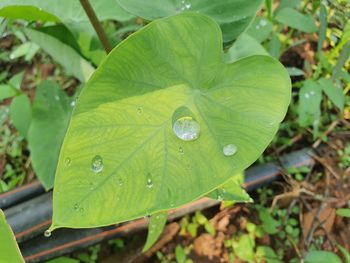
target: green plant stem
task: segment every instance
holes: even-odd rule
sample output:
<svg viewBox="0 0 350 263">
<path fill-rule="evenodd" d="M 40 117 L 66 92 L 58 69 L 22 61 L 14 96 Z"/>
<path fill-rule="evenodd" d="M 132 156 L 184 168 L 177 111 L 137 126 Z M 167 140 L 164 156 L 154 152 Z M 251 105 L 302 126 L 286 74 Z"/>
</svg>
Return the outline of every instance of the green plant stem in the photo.
<svg viewBox="0 0 350 263">
<path fill-rule="evenodd" d="M 112 49 L 105 33 L 91 5 L 88 0 L 80 0 L 80 2 L 86 13 L 99 38 L 104 48 L 107 53 L 108 54 L 111 50 Z"/>
</svg>

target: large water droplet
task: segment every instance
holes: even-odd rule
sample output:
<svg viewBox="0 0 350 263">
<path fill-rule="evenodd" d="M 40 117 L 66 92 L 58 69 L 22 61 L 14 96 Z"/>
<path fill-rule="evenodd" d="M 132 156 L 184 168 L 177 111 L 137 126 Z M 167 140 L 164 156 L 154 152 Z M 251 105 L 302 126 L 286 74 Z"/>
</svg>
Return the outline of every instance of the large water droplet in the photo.
<svg viewBox="0 0 350 263">
<path fill-rule="evenodd" d="M 173 131 L 178 138 L 185 141 L 191 141 L 195 140 L 199 137 L 200 129 L 200 125 L 191 117 L 182 117 L 175 121 L 173 125 Z"/>
<path fill-rule="evenodd" d="M 230 156 L 234 155 L 237 151 L 237 146 L 233 144 L 229 144 L 223 147 L 223 152 L 225 156 Z"/>
<path fill-rule="evenodd" d="M 96 155 L 92 160 L 91 164 L 91 168 L 93 172 L 98 173 L 102 171 L 103 169 L 103 160 L 101 156 L 100 155 Z"/>
<path fill-rule="evenodd" d="M 46 237 L 50 237 L 51 235 L 51 231 L 50 230 L 46 230 L 44 233 L 45 238 Z"/>
</svg>

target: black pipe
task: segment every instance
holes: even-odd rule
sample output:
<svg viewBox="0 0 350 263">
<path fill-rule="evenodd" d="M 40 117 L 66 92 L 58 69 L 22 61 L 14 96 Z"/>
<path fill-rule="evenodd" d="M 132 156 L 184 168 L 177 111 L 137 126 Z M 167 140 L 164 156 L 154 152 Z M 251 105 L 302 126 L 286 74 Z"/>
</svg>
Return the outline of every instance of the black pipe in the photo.
<svg viewBox="0 0 350 263">
<path fill-rule="evenodd" d="M 86 247 L 117 236 L 133 232 L 147 227 L 147 221 L 143 219 L 129 222 L 119 226 L 89 229 L 59 229 L 53 232 L 52 236 L 48 238 L 43 237 L 43 231 L 51 224 L 52 202 L 52 193 L 49 192 L 5 211 L 9 224 L 11 225 L 20 244 L 21 250 L 27 262 L 36 262 L 53 258 L 65 254 L 70 253 L 78 249 Z M 262 186 L 267 185 L 280 177 L 281 168 L 287 169 L 293 167 L 311 166 L 315 163 L 312 157 L 313 152 L 309 149 L 305 149 L 288 154 L 282 160 L 282 167 L 274 163 L 269 163 L 251 167 L 246 172 L 244 187 L 249 191 L 254 190 Z M 175 218 L 194 211 L 210 207 L 218 204 L 218 202 L 205 198 L 168 213 L 170 218 Z M 35 236 L 38 236 L 33 239 L 27 240 Z"/>
<path fill-rule="evenodd" d="M 45 192 L 45 190 L 40 183 L 36 181 L 36 182 L 31 183 L 21 187 L 19 187 L 13 190 L 3 193 L 0 194 L 0 209 L 4 210 L 5 209 L 20 203 L 24 201 L 28 200 Z"/>
</svg>

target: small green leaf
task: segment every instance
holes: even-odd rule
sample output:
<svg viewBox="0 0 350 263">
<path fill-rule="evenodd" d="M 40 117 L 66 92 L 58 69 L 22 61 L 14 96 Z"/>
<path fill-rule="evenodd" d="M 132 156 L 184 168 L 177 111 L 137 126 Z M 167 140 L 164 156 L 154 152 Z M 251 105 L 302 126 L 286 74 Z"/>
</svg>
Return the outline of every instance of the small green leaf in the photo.
<svg viewBox="0 0 350 263">
<path fill-rule="evenodd" d="M 287 7 L 278 11 L 276 18 L 280 23 L 287 25 L 292 28 L 308 33 L 312 33 L 317 31 L 317 26 L 316 28 L 315 22 L 311 15 L 307 14 L 303 14 L 292 8 Z"/>
<path fill-rule="evenodd" d="M 12 100 L 12 102 L 10 108 L 10 114 L 12 122 L 16 128 L 23 137 L 26 137 L 28 132 L 29 126 L 31 122 L 31 104 L 29 99 L 26 94 L 22 94 L 17 96 Z"/>
<path fill-rule="evenodd" d="M 214 236 L 216 232 L 216 231 L 215 227 L 208 221 L 204 224 L 205 231 L 206 230 L 210 235 Z"/>
<path fill-rule="evenodd" d="M 319 80 L 319 82 L 320 86 L 327 96 L 341 112 L 343 111 L 345 102 L 345 97 L 343 93 L 343 91 L 341 87 L 338 87 L 333 84 L 332 80 L 323 78 Z"/>
<path fill-rule="evenodd" d="M 337 209 L 336 212 L 337 215 L 344 217 L 350 217 L 350 209 L 348 208 L 340 208 L 342 209 Z"/>
<path fill-rule="evenodd" d="M 34 56 L 39 49 L 39 48 L 35 43 L 31 42 L 27 42 L 18 46 L 14 49 L 13 50 L 10 55 L 10 59 L 15 59 L 24 56 L 26 61 L 30 61 Z"/>
<path fill-rule="evenodd" d="M 50 35 L 44 33 L 30 28 L 25 28 L 25 33 L 31 40 L 37 44 L 45 51 L 55 60 L 64 67 L 68 74 L 71 74 L 77 78 L 82 82 L 86 82 L 94 71 L 94 69 L 89 62 L 82 57 L 71 47 L 63 43 Z"/>
<path fill-rule="evenodd" d="M 262 262 L 269 263 L 282 263 L 282 262 L 279 258 L 275 252 L 271 247 L 265 246 L 258 246 L 256 252 L 256 256 L 257 263 L 264 263 Z"/>
<path fill-rule="evenodd" d="M 341 72 L 342 68 L 348 59 L 349 59 L 350 55 L 350 39 L 344 46 L 341 51 L 335 67 L 333 71 L 332 80 L 336 79 L 340 72 Z"/>
<path fill-rule="evenodd" d="M 224 55 L 224 59 L 226 63 L 231 63 L 240 59 L 246 57 L 254 55 L 266 55 L 268 56 L 269 54 L 261 44 L 251 36 L 247 34 L 243 33 L 243 34 L 238 37 L 238 38 L 230 48 Z"/>
<path fill-rule="evenodd" d="M 18 93 L 18 91 L 10 85 L 6 84 L 0 84 L 0 102 L 5 99 L 13 97 L 17 95 Z"/>
<path fill-rule="evenodd" d="M 117 0 L 121 7 L 133 14 L 148 20 L 152 20 L 177 14 L 187 12 L 193 12 L 205 14 L 215 20 L 221 27 L 223 34 L 223 42 L 229 42 L 237 38 L 249 25 L 255 16 L 263 1 L 261 0 L 218 0 L 214 1 L 210 0 L 185 0 L 187 1 L 161 0 L 148 1 L 140 0 Z"/>
<path fill-rule="evenodd" d="M 254 258 L 254 251 L 255 243 L 251 236 L 246 234 L 245 234 L 240 237 L 238 242 L 233 244 L 234 251 L 237 256 L 241 259 L 245 261 L 252 262 Z"/>
<path fill-rule="evenodd" d="M 93 227 L 122 222 L 178 207 L 206 195 L 252 164 L 270 143 L 286 113 L 291 95 L 291 87 L 289 75 L 279 62 L 268 56 L 252 56 L 227 65 L 222 59 L 222 45 L 220 28 L 213 20 L 201 14 L 186 13 L 154 21 L 129 37 L 110 52 L 81 92 L 62 146 L 56 172 L 53 208 L 53 223 L 51 230 L 60 227 Z M 188 108 L 193 115 L 179 121 L 174 133 L 173 116 L 181 106 Z M 180 139 L 179 134 L 187 122 L 195 129 L 195 140 Z M 224 153 L 224 147 L 235 144 L 236 152 L 229 156 Z M 64 163 L 68 157 L 71 161 L 71 166 Z M 98 169 L 94 160 L 99 156 Z M 121 202 L 112 202 L 118 196 Z M 83 209 L 75 209 L 76 205 Z"/>
<path fill-rule="evenodd" d="M 162 233 L 167 220 L 167 214 L 163 212 L 162 212 L 151 215 L 150 217 L 148 229 L 148 234 L 146 242 L 144 246 L 143 251 L 144 252 L 151 248 L 158 239 L 159 237 Z"/>
<path fill-rule="evenodd" d="M 304 75 L 304 71 L 298 68 L 294 67 L 288 67 L 286 68 L 290 76 L 302 76 Z"/>
<path fill-rule="evenodd" d="M 307 263 L 331 263 L 329 262 L 336 263 L 342 263 L 342 260 L 334 253 L 326 251 L 311 251 L 307 253 L 304 259 L 304 262 Z"/>
<path fill-rule="evenodd" d="M 299 106 L 298 110 L 299 118 L 299 123 L 303 128 L 320 120 L 319 119 L 321 114 L 320 105 L 322 98 L 322 89 L 318 83 L 314 81 L 310 80 L 306 80 L 303 87 L 299 90 Z"/>
<path fill-rule="evenodd" d="M 19 263 L 24 262 L 12 231 L 10 227 L 7 223 L 3 212 L 0 208 L 0 262 L 17 263 Z"/>
<path fill-rule="evenodd" d="M 67 128 L 72 108 L 70 100 L 61 88 L 55 83 L 47 80 L 39 85 L 36 90 L 36 95 L 33 106 L 32 117 L 32 121 L 29 129 L 28 136 L 29 148 L 31 152 L 32 164 L 37 176 L 46 189 L 52 188 L 53 184 L 57 161 L 63 138 Z"/>
<path fill-rule="evenodd" d="M 275 234 L 278 232 L 279 222 L 277 221 L 273 218 L 268 210 L 269 209 L 267 209 L 263 207 L 259 207 L 258 210 L 259 214 L 259 218 L 262 222 L 262 226 L 265 232 L 269 234 Z"/>
<path fill-rule="evenodd" d="M 186 259 L 186 257 L 185 250 L 183 249 L 181 245 L 177 245 L 175 249 L 175 256 L 177 263 L 184 263 Z"/>
</svg>

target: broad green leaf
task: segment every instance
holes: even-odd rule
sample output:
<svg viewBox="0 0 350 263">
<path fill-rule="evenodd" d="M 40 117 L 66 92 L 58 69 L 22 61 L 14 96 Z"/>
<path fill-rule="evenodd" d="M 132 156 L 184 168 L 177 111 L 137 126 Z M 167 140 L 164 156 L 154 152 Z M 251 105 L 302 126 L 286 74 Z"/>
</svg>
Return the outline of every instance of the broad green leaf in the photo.
<svg viewBox="0 0 350 263">
<path fill-rule="evenodd" d="M 260 17 L 256 17 L 253 22 L 249 27 L 247 31 L 245 32 L 248 34 L 252 37 L 254 38 L 260 43 L 267 39 L 271 33 L 273 28 L 272 27 L 272 23 L 268 20 L 266 18 Z"/>
<path fill-rule="evenodd" d="M 246 57 L 254 55 L 266 55 L 268 56 L 269 54 L 259 42 L 249 35 L 244 33 L 242 33 L 230 48 L 224 55 L 224 59 L 227 63 L 231 63 L 240 59 Z"/>
<path fill-rule="evenodd" d="M 46 189 L 50 189 L 53 185 L 57 162 L 59 153 L 68 124 L 72 108 L 72 105 L 69 99 L 62 89 L 55 83 L 47 80 L 39 85 L 36 91 L 36 95 L 33 106 L 32 117 L 32 121 L 29 129 L 28 136 L 29 147 L 31 154 L 32 164 L 37 176 Z"/>
<path fill-rule="evenodd" d="M 337 215 L 344 217 L 349 217 L 350 219 L 350 209 L 348 208 L 340 208 L 342 209 L 337 209 L 336 212 Z"/>
<path fill-rule="evenodd" d="M 316 31 L 317 31 L 317 26 L 316 28 L 315 22 L 311 15 L 307 14 L 303 14 L 292 8 L 287 7 L 282 9 L 277 13 L 276 18 L 280 23 L 285 24 L 292 28 L 308 33 L 312 33 Z"/>
<path fill-rule="evenodd" d="M 61 21 L 66 24 L 83 23 L 81 22 L 88 23 L 88 19 L 79 1 L 63 0 L 58 1 L 56 0 L 2 0 L 0 3 L 0 16 L 16 19 L 24 19 L 30 21 L 36 20 L 45 21 Z M 132 16 L 126 12 L 115 3 L 115 0 L 90 0 L 90 2 L 99 19 L 102 21 L 110 19 L 121 21 L 131 20 Z"/>
<path fill-rule="evenodd" d="M 24 262 L 12 231 L 10 227 L 7 223 L 3 212 L 0 208 L 0 262 L 6 262 L 11 263 L 9 262 L 17 263 Z"/>
<path fill-rule="evenodd" d="M 223 34 L 223 42 L 229 42 L 237 38 L 248 26 L 254 18 L 256 13 L 261 6 L 263 0 L 214 0 L 216 1 L 208 0 L 155 0 L 151 1 L 137 0 L 116 0 L 123 8 L 132 14 L 136 15 L 148 20 L 153 20 L 158 18 L 165 17 L 184 12 L 196 12 L 204 14 L 215 20 L 221 27 Z"/>
<path fill-rule="evenodd" d="M 64 67 L 68 74 L 71 74 L 77 78 L 82 82 L 85 82 L 91 75 L 94 69 L 89 62 L 82 57 L 71 47 L 61 42 L 60 40 L 42 32 L 29 28 L 25 28 L 25 33 L 31 40 L 37 44 L 52 57 L 56 61 Z"/>
<path fill-rule="evenodd" d="M 199 14 L 188 13 L 154 21 L 125 40 L 111 52 L 96 71 L 80 94 L 61 150 L 56 173 L 53 208 L 53 223 L 51 230 L 60 227 L 92 227 L 113 224 L 152 214 L 185 204 L 209 193 L 246 168 L 256 160 L 272 140 L 286 112 L 291 97 L 291 86 L 288 74 L 279 62 L 267 56 L 254 56 L 226 65 L 222 59 L 222 46 L 220 29 L 212 19 Z M 200 128 L 199 138 L 193 141 L 184 141 L 175 136 L 173 129 L 173 115 L 180 114 L 180 109 L 186 109 L 195 119 Z M 237 152 L 231 156 L 224 156 L 222 147 L 233 143 L 237 148 Z M 114 202 L 115 198 L 119 198 L 120 202 Z"/>
<path fill-rule="evenodd" d="M 280 2 L 276 11 L 280 11 L 279 10 L 289 7 L 287 8 L 294 8 L 298 9 L 299 5 L 300 7 L 300 2 L 302 1 L 298 0 L 280 0 Z"/>
<path fill-rule="evenodd" d="M 159 237 L 162 233 L 167 220 L 167 213 L 161 212 L 157 213 L 150 216 L 149 222 L 147 239 L 143 249 L 143 253 L 144 252 L 150 249 L 158 239 Z"/>
<path fill-rule="evenodd" d="M 336 263 L 342 263 L 342 260 L 334 253 L 326 251 L 311 251 L 307 253 L 304 259 L 304 262 L 307 263 L 331 263 L 329 262 Z"/>
<path fill-rule="evenodd" d="M 272 248 L 267 246 L 258 246 L 256 250 L 256 253 L 255 258 L 257 262 L 258 263 L 264 263 L 262 262 L 269 263 L 282 263 L 278 256 Z"/>
<path fill-rule="evenodd" d="M 327 96 L 334 104 L 334 105 L 338 107 L 341 112 L 343 111 L 345 100 L 345 96 L 344 96 L 342 88 L 337 86 L 333 84 L 332 80 L 323 78 L 319 80 L 319 82 L 320 86 Z"/>
<path fill-rule="evenodd" d="M 23 94 L 16 96 L 12 101 L 10 108 L 10 114 L 12 122 L 20 134 L 24 137 L 26 138 L 29 127 L 31 120 L 31 106 L 30 101 L 26 94 Z"/>
<path fill-rule="evenodd" d="M 10 98 L 16 96 L 18 93 L 18 91 L 10 85 L 6 84 L 0 84 L 0 102 L 5 99 L 8 98 Z"/>
<path fill-rule="evenodd" d="M 303 127 L 313 124 L 319 120 L 321 114 L 320 105 L 322 98 L 322 89 L 318 83 L 312 80 L 306 80 L 303 87 L 299 90 L 299 106 L 298 110 L 299 118 L 299 124 Z"/>
<path fill-rule="evenodd" d="M 58 22 L 59 18 L 47 12 L 40 9 L 39 7 L 31 6 L 32 1 L 26 1 L 29 3 L 23 3 L 23 1 L 17 1 L 9 0 L 7 1 L 1 1 L 0 4 L 0 17 L 4 17 L 14 19 L 21 19 L 31 21 L 36 20 L 41 21 L 54 22 Z"/>
</svg>

